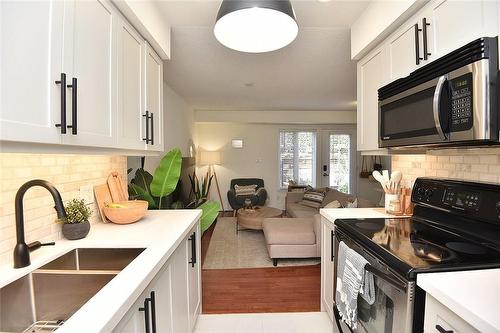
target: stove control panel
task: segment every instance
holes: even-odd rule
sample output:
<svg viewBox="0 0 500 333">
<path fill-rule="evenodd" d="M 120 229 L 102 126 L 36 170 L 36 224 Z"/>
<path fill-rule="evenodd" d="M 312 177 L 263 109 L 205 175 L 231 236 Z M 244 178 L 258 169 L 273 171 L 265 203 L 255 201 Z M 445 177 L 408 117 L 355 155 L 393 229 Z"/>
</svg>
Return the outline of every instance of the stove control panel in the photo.
<svg viewBox="0 0 500 333">
<path fill-rule="evenodd" d="M 418 178 L 415 183 L 412 193 L 412 202 L 418 205 L 432 207 L 453 212 L 460 215 L 469 216 L 482 221 L 499 225 L 500 226 L 500 184 L 480 183 L 428 178 Z"/>
<path fill-rule="evenodd" d="M 479 210 L 481 198 L 481 193 L 477 192 L 467 191 L 454 188 L 446 188 L 443 198 L 443 203 L 456 209 L 463 210 L 461 209 L 468 210 Z"/>
</svg>

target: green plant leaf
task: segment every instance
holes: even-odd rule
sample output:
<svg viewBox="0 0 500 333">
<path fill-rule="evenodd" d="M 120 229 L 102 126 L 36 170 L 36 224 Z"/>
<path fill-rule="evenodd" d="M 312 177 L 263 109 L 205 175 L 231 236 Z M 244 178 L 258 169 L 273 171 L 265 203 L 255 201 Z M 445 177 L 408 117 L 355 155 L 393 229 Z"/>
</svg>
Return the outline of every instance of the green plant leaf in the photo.
<svg viewBox="0 0 500 333">
<path fill-rule="evenodd" d="M 153 179 L 153 176 L 147 171 L 141 168 L 137 169 L 134 178 L 130 182 L 136 185 L 139 186 L 145 190 L 151 195 L 150 185 Z"/>
<path fill-rule="evenodd" d="M 215 201 L 208 201 L 197 207 L 202 210 L 201 223 L 200 221 L 202 234 L 209 228 L 216 219 L 219 213 L 220 207 L 221 207 L 219 202 Z"/>
<path fill-rule="evenodd" d="M 149 192 L 144 189 L 141 187 L 133 183 L 132 183 L 130 184 L 129 185 L 129 194 L 136 196 L 139 196 L 140 199 L 145 200 L 148 202 L 148 208 L 151 209 L 156 209 L 158 208 L 157 204 L 154 199 L 149 193 Z"/>
<path fill-rule="evenodd" d="M 181 152 L 177 147 L 168 152 L 161 160 L 159 165 L 156 169 L 150 186 L 151 194 L 160 198 L 160 202 L 162 198 L 172 193 L 175 189 L 177 184 L 180 177 L 182 161 L 182 156 Z"/>
</svg>

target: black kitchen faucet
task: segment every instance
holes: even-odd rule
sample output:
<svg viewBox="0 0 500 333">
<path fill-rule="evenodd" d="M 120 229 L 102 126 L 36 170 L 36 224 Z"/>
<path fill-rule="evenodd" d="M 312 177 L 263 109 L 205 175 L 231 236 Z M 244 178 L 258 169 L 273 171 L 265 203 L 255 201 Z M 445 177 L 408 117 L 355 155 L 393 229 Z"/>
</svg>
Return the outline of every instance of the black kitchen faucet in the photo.
<svg viewBox="0 0 500 333">
<path fill-rule="evenodd" d="M 16 232 L 17 243 L 14 249 L 14 268 L 22 268 L 30 265 L 30 252 L 46 245 L 54 245 L 54 242 L 48 243 L 41 243 L 37 241 L 27 245 L 25 242 L 23 208 L 23 197 L 27 190 L 35 186 L 40 186 L 46 188 L 51 194 L 55 203 L 54 207 L 57 213 L 58 218 L 62 219 L 66 218 L 66 212 L 59 192 L 54 185 L 49 182 L 44 180 L 36 179 L 27 182 L 20 187 L 16 194 L 15 201 Z"/>
</svg>

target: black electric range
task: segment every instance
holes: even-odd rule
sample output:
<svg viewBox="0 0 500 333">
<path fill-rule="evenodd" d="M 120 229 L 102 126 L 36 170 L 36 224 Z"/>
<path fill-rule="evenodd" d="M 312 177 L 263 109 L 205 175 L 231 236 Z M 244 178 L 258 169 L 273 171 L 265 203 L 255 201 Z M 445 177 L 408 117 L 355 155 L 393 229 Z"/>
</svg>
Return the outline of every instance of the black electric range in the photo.
<svg viewBox="0 0 500 333">
<path fill-rule="evenodd" d="M 370 305 L 358 297 L 358 308 L 357 329 L 345 329 L 346 325 L 341 321 L 336 305 L 334 305 L 335 318 L 339 332 L 372 333 L 410 333 L 423 331 L 425 300 L 425 292 L 416 285 L 417 274 L 432 272 L 495 268 L 500 268 L 500 185 L 425 178 L 418 178 L 412 192 L 412 201 L 415 205 L 414 214 L 411 218 L 389 218 L 339 219 L 335 221 L 335 240 L 334 253 L 335 267 L 339 266 L 338 257 L 339 245 L 341 241 L 368 261 L 364 268 L 374 275 L 376 301 Z M 336 291 L 337 278 L 342 278 L 335 275 L 333 283 Z M 335 304 L 338 296 L 334 292 Z"/>
<path fill-rule="evenodd" d="M 491 268 L 500 267 L 500 185 L 420 178 L 415 183 L 412 200 L 416 205 L 413 218 L 393 218 L 339 219 L 335 223 L 339 232 L 344 233 L 364 247 L 398 273 L 409 279 L 415 279 L 416 273 Z"/>
</svg>

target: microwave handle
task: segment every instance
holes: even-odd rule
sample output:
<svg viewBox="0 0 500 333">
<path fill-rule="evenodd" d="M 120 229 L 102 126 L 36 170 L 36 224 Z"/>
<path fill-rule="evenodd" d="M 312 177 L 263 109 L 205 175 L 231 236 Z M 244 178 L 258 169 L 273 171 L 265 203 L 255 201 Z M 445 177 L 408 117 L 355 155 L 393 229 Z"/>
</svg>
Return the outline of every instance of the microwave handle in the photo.
<svg viewBox="0 0 500 333">
<path fill-rule="evenodd" d="M 440 138 L 444 141 L 448 139 L 442 128 L 440 117 L 440 110 L 441 94 L 447 80 L 447 75 L 442 75 L 444 76 L 439 77 L 434 94 L 433 101 L 433 115 L 436 129 Z"/>
</svg>

